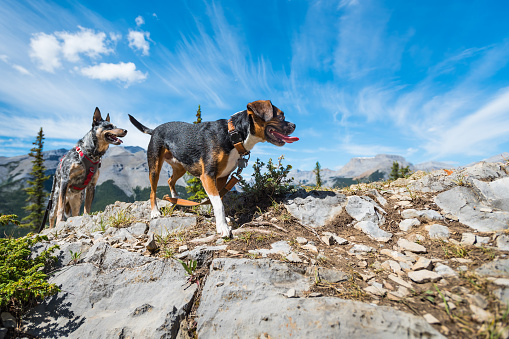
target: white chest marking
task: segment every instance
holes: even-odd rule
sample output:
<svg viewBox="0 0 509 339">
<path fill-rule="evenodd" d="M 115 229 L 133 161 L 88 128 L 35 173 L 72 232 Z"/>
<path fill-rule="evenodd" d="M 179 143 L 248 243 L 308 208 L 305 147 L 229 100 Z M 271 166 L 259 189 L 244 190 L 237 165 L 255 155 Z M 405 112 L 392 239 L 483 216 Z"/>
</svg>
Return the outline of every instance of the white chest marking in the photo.
<svg viewBox="0 0 509 339">
<path fill-rule="evenodd" d="M 221 178 L 227 176 L 237 167 L 237 163 L 240 156 L 237 150 L 237 149 L 234 148 L 230 153 L 228 160 L 228 162 L 225 168 L 218 176 L 218 178 Z M 258 137 L 248 134 L 248 136 L 244 142 L 244 146 L 247 151 L 249 151 L 253 148 L 256 143 L 260 142 L 264 142 L 266 141 Z"/>
</svg>

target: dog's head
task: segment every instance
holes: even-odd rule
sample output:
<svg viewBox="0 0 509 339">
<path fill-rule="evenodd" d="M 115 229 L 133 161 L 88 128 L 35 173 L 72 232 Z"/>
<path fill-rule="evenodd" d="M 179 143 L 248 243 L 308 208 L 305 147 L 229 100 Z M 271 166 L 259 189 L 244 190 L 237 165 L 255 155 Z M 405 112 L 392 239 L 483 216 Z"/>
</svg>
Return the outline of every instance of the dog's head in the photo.
<svg viewBox="0 0 509 339">
<path fill-rule="evenodd" d="M 294 132 L 296 125 L 290 122 L 285 121 L 285 117 L 282 111 L 272 104 L 270 100 L 260 100 L 252 102 L 247 105 L 247 112 L 250 118 L 250 122 L 251 134 L 256 136 L 277 146 L 282 146 L 286 143 L 290 143 L 300 140 L 296 137 L 290 137 L 289 135 Z"/>
<path fill-rule="evenodd" d="M 123 142 L 118 138 L 123 137 L 127 134 L 127 130 L 118 128 L 110 122 L 110 118 L 108 113 L 105 120 L 103 120 L 100 110 L 96 107 L 93 117 L 92 127 L 98 140 L 106 143 L 107 144 L 119 145 Z"/>
</svg>

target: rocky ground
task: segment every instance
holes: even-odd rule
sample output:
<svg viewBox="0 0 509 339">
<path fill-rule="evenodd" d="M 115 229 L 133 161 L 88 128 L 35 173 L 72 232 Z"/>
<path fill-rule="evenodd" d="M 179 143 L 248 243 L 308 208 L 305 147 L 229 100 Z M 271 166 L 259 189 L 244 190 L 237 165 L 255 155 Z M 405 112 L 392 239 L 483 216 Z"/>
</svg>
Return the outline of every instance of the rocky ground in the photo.
<svg viewBox="0 0 509 339">
<path fill-rule="evenodd" d="M 248 208 L 248 198 L 231 193 L 226 201 L 234 231 L 233 239 L 221 239 L 216 236 L 213 219 L 206 209 L 197 211 L 174 208 L 161 201 L 164 217 L 150 220 L 149 202 L 116 203 L 97 215 L 72 218 L 45 232 L 51 240 L 37 251 L 53 243 L 60 244 L 59 260 L 52 275 L 52 281 L 62 286 L 62 292 L 36 307 L 23 321 L 21 332 L 38 337 L 117 337 L 122 338 L 161 337 L 258 337 L 262 338 L 364 336 L 372 338 L 441 338 L 509 338 L 509 163 L 500 163 L 480 163 L 464 169 L 414 173 L 410 178 L 390 182 L 355 185 L 340 191 L 300 191 L 266 208 Z M 183 265 L 175 258 L 190 266 L 196 261 L 197 267 L 186 272 Z"/>
</svg>

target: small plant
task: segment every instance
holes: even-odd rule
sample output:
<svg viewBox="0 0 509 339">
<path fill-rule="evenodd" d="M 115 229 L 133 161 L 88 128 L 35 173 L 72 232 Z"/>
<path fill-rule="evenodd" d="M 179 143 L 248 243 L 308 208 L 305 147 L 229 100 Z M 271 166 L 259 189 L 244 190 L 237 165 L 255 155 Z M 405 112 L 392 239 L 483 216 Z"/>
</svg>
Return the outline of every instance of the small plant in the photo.
<svg viewBox="0 0 509 339">
<path fill-rule="evenodd" d="M 74 264 L 72 265 L 76 265 L 79 261 L 81 257 L 82 253 L 81 251 L 77 252 L 72 252 L 74 251 L 70 250 L 69 251 L 71 255 L 71 262 L 69 262 Z"/>
<path fill-rule="evenodd" d="M 168 248 L 167 246 L 164 250 L 163 257 L 169 259 L 167 258 L 172 258 L 174 255 L 175 254 L 173 248 Z"/>
<path fill-rule="evenodd" d="M 262 201 L 268 198 L 273 200 L 274 199 L 285 195 L 293 190 L 295 188 L 289 183 L 294 179 L 287 177 L 292 167 L 291 165 L 283 166 L 282 163 L 284 156 L 279 156 L 277 164 L 274 164 L 270 158 L 266 166 L 259 158 L 253 166 L 254 171 L 253 176 L 253 182 L 248 182 L 243 179 L 240 183 L 244 192 L 248 193 L 253 201 L 256 202 Z M 265 166 L 268 172 L 262 173 L 262 169 Z"/>
<path fill-rule="evenodd" d="M 57 261 L 56 257 L 51 255 L 54 250 L 60 247 L 55 245 L 48 248 L 35 257 L 31 257 L 31 249 L 36 243 L 48 240 L 47 236 L 35 235 L 31 233 L 24 237 L 15 239 L 9 238 L 0 238 L 0 309 L 14 313 L 18 321 L 24 312 L 41 300 L 56 293 L 60 290 L 57 285 L 48 283 L 48 278 L 45 272 L 52 261 Z"/>
<path fill-rule="evenodd" d="M 97 231 L 98 230 L 104 232 L 105 232 L 108 227 L 108 224 L 105 222 L 104 217 L 105 216 L 101 215 L 99 221 L 97 225 L 98 225 Z"/>
<path fill-rule="evenodd" d="M 161 208 L 161 212 L 162 216 L 169 217 L 167 216 L 172 216 L 177 206 L 178 205 L 167 205 Z"/>
<path fill-rule="evenodd" d="M 458 178 L 452 181 L 455 183 L 459 186 L 468 186 L 470 185 L 468 181 L 467 182 L 467 177 L 465 175 L 461 174 L 461 175 L 457 177 Z"/>
<path fill-rule="evenodd" d="M 115 214 L 109 217 L 108 221 L 108 225 L 111 227 L 121 228 L 122 227 L 128 225 L 134 221 L 134 219 L 130 212 L 131 211 L 125 210 L 127 209 L 122 209 Z"/>
<path fill-rule="evenodd" d="M 197 260 L 189 259 L 186 264 L 183 260 L 177 259 L 181 264 L 186 272 L 187 275 L 189 275 L 189 279 L 188 280 L 191 284 L 197 282 L 195 283 L 199 284 L 199 281 L 197 276 L 196 275 L 197 264 Z"/>
<path fill-rule="evenodd" d="M 251 239 L 253 234 L 251 233 L 253 232 L 247 232 L 243 233 L 240 237 L 239 235 L 239 239 L 243 241 L 247 244 L 249 244 L 249 243 Z"/>
</svg>

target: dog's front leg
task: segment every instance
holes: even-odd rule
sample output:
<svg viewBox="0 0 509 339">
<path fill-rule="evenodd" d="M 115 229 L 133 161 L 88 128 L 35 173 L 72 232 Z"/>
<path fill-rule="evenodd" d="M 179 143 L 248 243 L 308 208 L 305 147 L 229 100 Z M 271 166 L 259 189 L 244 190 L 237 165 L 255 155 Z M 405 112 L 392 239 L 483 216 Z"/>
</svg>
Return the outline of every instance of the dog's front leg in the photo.
<svg viewBox="0 0 509 339">
<path fill-rule="evenodd" d="M 95 189 L 99 176 L 99 171 L 98 169 L 96 173 L 93 177 L 86 189 L 85 201 L 84 208 L 84 214 L 90 214 L 91 212 L 91 207 L 95 194 Z"/>
<path fill-rule="evenodd" d="M 216 231 L 221 234 L 221 237 L 231 237 L 231 228 L 228 227 L 227 223 L 223 204 L 221 199 L 219 193 L 218 189 L 216 185 L 216 181 L 208 175 L 204 174 L 200 177 L 204 188 L 212 204 L 216 221 Z"/>
</svg>

